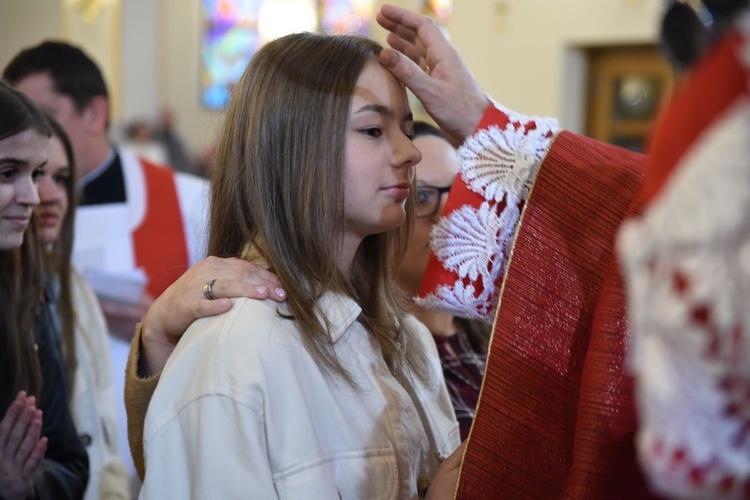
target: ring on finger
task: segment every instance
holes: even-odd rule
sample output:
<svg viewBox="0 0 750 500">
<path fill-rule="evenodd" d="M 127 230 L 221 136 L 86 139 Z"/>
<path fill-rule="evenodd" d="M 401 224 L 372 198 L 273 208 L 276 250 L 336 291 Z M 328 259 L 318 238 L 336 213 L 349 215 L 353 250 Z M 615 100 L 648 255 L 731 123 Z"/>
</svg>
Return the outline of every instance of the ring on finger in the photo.
<svg viewBox="0 0 750 500">
<path fill-rule="evenodd" d="M 211 300 L 215 300 L 218 298 L 214 295 L 213 290 L 213 286 L 216 281 L 216 279 L 212 279 L 212 280 L 206 283 L 203 288 L 203 293 L 206 299 Z"/>
</svg>

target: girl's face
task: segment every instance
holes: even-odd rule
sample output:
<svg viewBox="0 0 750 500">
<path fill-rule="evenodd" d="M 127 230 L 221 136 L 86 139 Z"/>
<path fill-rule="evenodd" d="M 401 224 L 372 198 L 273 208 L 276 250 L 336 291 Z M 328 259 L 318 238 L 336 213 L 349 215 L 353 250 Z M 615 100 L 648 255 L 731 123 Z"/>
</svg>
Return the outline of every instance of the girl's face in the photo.
<svg viewBox="0 0 750 500">
<path fill-rule="evenodd" d="M 344 174 L 345 190 L 345 246 L 358 246 L 364 237 L 397 228 L 405 221 L 405 204 L 410 192 L 414 171 L 414 165 L 420 161 L 421 154 L 411 141 L 412 117 L 404 88 L 390 73 L 375 61 L 371 61 L 365 67 L 359 78 L 353 94 L 347 134 Z"/>
<path fill-rule="evenodd" d="M 44 174 L 44 168 L 47 158 L 47 151 L 49 139 L 32 129 L 30 129 L 0 141 L 0 250 L 10 250 L 20 247 L 23 241 L 24 232 L 30 223 L 33 209 L 40 202 L 37 190 L 37 182 Z"/>
<path fill-rule="evenodd" d="M 417 295 L 426 269 L 430 253 L 430 234 L 433 227 L 438 221 L 448 197 L 445 193 L 440 197 L 438 209 L 432 216 L 418 217 L 415 221 L 414 227 L 404 255 L 397 272 L 397 280 L 400 286 L 412 296 Z M 414 143 L 423 154 L 423 158 L 416 167 L 417 191 L 423 186 L 429 186 L 442 188 L 451 186 L 459 170 L 459 158 L 455 149 L 443 138 L 431 135 L 421 135 L 414 139 Z"/>
<path fill-rule="evenodd" d="M 39 182 L 38 187 L 40 202 L 40 206 L 35 209 L 34 214 L 40 240 L 45 244 L 52 244 L 58 240 L 63 221 L 67 212 L 69 202 L 66 187 L 71 170 L 61 139 L 53 136 L 49 143 L 47 164 L 45 169 L 46 173 Z"/>
</svg>

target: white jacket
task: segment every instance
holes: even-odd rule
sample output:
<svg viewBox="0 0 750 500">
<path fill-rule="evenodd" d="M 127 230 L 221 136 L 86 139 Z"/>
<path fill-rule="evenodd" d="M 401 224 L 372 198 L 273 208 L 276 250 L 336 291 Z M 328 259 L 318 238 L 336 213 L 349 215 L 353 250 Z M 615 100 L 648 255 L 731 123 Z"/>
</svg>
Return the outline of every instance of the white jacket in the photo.
<svg viewBox="0 0 750 500">
<path fill-rule="evenodd" d="M 77 365 L 71 407 L 71 411 L 76 427 L 89 455 L 89 479 L 84 500 L 110 499 L 131 499 L 129 474 L 118 452 L 118 430 L 116 410 L 117 397 L 112 377 L 108 341 L 108 332 L 106 322 L 98 302 L 92 290 L 76 272 L 72 272 L 71 279 L 75 317 L 75 345 Z"/>
<path fill-rule="evenodd" d="M 391 374 L 371 337 L 357 320 L 362 309 L 349 298 L 330 293 L 321 298 L 321 306 L 333 324 L 332 333 L 337 356 L 359 384 L 359 392 L 334 376 L 326 377 L 301 342 L 296 323 L 277 314 L 279 303 L 238 298 L 229 313 L 193 322 L 168 361 L 147 412 L 144 431 L 145 478 L 141 494 L 143 499 L 277 498 L 416 499 L 418 478 L 432 478 L 441 458 L 451 454 L 459 444 L 458 427 L 444 383 L 436 349 L 428 330 L 413 318 L 408 319 L 429 359 L 429 384 L 413 383 L 402 386 Z"/>
</svg>

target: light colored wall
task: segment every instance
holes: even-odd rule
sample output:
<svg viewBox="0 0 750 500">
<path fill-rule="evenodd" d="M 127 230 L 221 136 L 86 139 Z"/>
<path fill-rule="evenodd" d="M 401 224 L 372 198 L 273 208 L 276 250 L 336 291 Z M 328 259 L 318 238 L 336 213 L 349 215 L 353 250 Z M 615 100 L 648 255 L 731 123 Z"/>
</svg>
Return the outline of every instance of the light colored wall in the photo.
<svg viewBox="0 0 750 500">
<path fill-rule="evenodd" d="M 559 117 L 564 126 L 578 131 L 582 127 L 583 82 L 586 66 L 579 48 L 586 46 L 655 41 L 663 0 L 454 0 L 454 11 L 450 26 L 451 39 L 488 93 L 509 107 L 523 113 Z M 152 107 L 167 105 L 176 110 L 179 129 L 194 152 L 202 151 L 213 141 L 220 121 L 220 114 L 202 108 L 198 94 L 200 26 L 200 0 L 123 0 L 121 101 L 123 117 L 135 116 Z M 0 0 L 0 57 L 4 62 L 21 47 L 47 37 L 61 35 L 62 0 Z M 395 4 L 417 9 L 420 0 L 390 0 Z M 385 38 L 381 29 L 376 29 L 375 34 L 381 41 Z"/>
<path fill-rule="evenodd" d="M 122 0 L 122 57 L 120 121 L 127 123 L 135 119 L 155 119 L 161 103 L 158 81 L 160 76 L 157 47 L 159 43 L 158 30 L 160 19 L 157 6 L 153 0 Z"/>
<path fill-rule="evenodd" d="M 452 41 L 459 50 L 485 90 L 508 107 L 527 114 L 559 117 L 564 127 L 579 129 L 585 64 L 577 50 L 584 46 L 644 42 L 653 42 L 656 38 L 661 12 L 662 0 L 461 0 L 454 2 L 454 14 L 451 26 Z"/>
<path fill-rule="evenodd" d="M 203 108 L 200 102 L 199 87 L 200 63 L 201 23 L 200 0 L 161 0 L 159 14 L 162 21 L 159 35 L 160 77 L 160 94 L 163 103 L 175 110 L 178 129 L 194 152 L 202 152 L 215 140 L 222 113 Z"/>
<path fill-rule="evenodd" d="M 121 0 L 106 0 L 97 12 L 95 22 L 88 22 L 82 10 L 76 6 L 69 0 L 0 0 L 0 67 L 5 67 L 12 57 L 22 49 L 37 44 L 46 39 L 65 40 L 84 49 L 98 64 L 107 82 L 110 95 L 112 116 L 117 119 L 121 102 L 122 23 Z"/>
<path fill-rule="evenodd" d="M 46 38 L 61 38 L 63 25 L 62 16 L 62 8 L 60 0 L 0 0 L 0 66 L 4 67 L 7 63 L 21 48 L 35 44 Z"/>
</svg>

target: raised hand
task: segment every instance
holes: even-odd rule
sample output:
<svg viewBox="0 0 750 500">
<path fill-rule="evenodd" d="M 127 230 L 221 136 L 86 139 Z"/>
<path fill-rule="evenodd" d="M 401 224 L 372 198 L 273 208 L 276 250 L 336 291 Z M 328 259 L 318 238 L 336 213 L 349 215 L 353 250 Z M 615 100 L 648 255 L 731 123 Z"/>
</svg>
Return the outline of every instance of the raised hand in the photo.
<svg viewBox="0 0 750 500">
<path fill-rule="evenodd" d="M 28 396 L 22 390 L 7 409 L 3 418 L 0 422 L 0 497 L 7 500 L 24 499 L 30 496 L 33 491 L 33 476 L 40 469 L 46 450 L 48 438 L 40 437 L 42 425 L 42 411 L 36 408 L 36 401 L 34 396 Z"/>
<path fill-rule="evenodd" d="M 460 146 L 466 138 L 474 132 L 490 102 L 461 57 L 445 37 L 438 26 L 429 17 L 395 6 L 386 4 L 382 6 L 376 18 L 378 23 L 388 31 L 387 40 L 392 49 L 384 49 L 379 58 L 380 63 L 412 91 L 455 147 Z"/>
</svg>

